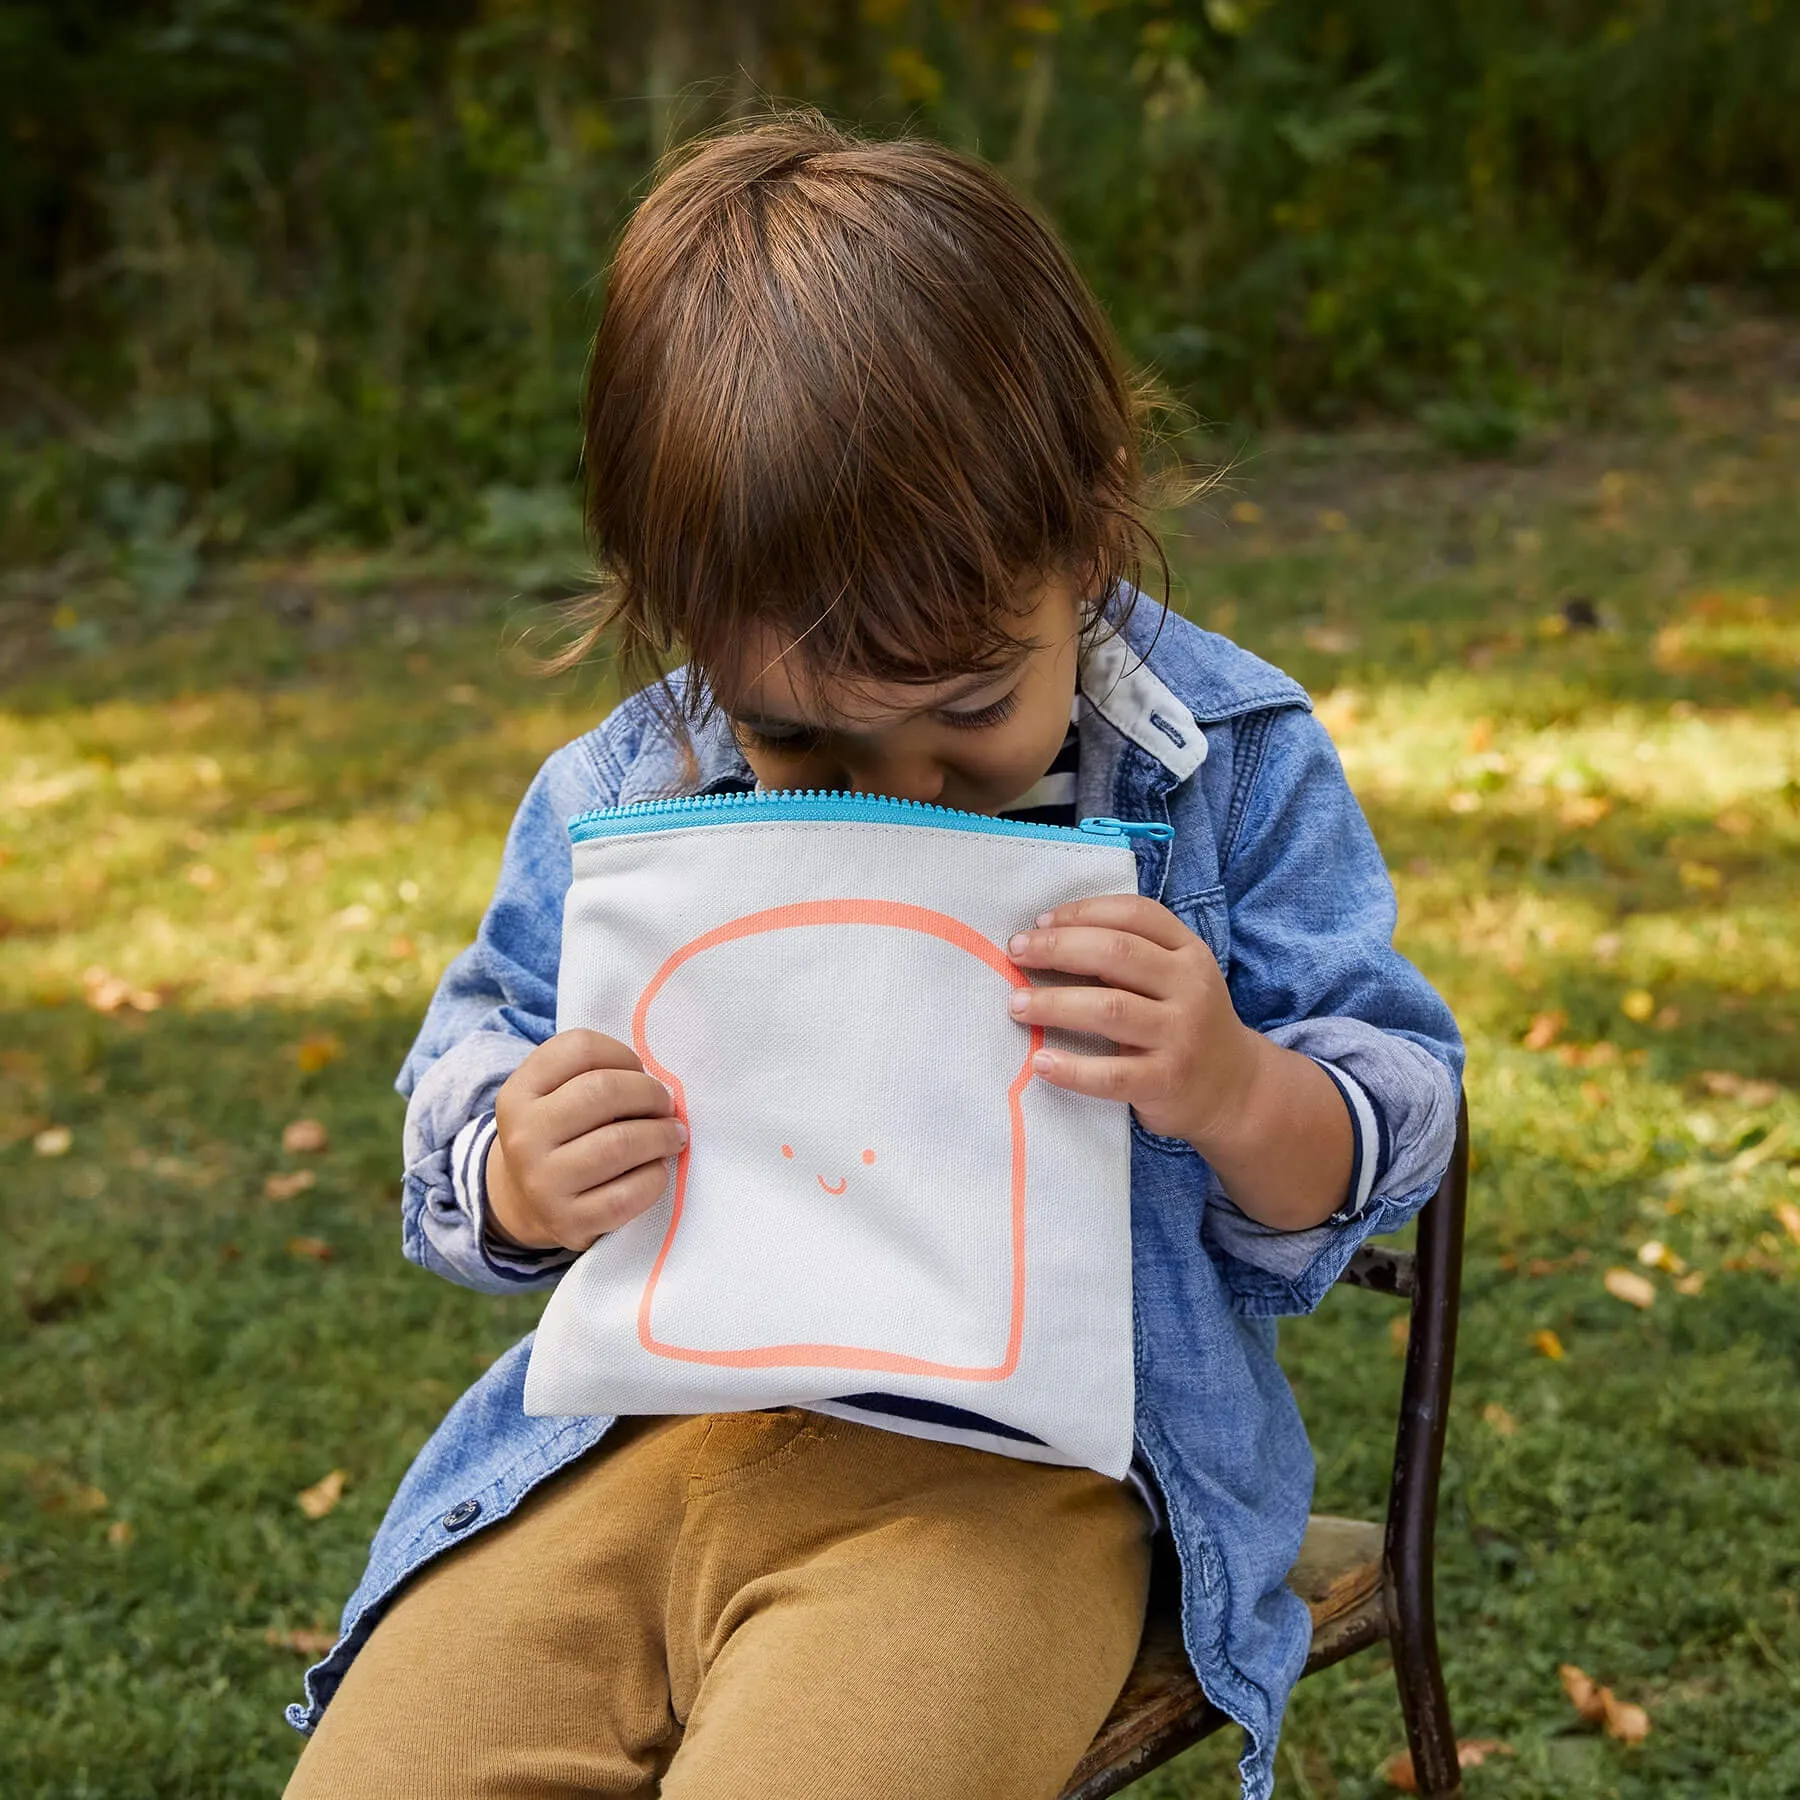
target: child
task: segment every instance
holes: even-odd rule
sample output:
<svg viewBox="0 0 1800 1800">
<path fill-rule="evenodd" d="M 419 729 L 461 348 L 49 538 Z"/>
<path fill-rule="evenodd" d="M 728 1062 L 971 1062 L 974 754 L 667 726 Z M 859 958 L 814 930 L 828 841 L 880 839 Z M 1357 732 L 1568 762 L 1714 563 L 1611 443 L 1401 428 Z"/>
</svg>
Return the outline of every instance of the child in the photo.
<svg viewBox="0 0 1800 1800">
<path fill-rule="evenodd" d="M 685 1800 L 1055 1796 L 1122 1686 L 1142 1627 L 1152 1530 L 1167 1531 L 1180 1562 L 1185 1640 L 1206 1692 L 1246 1729 L 1245 1794 L 1267 1795 L 1280 1716 L 1309 1645 L 1306 1608 L 1283 1587 L 1307 1520 L 1313 1468 L 1296 1407 L 1275 1363 L 1275 1316 L 1313 1307 L 1367 1234 L 1400 1226 L 1429 1195 L 1449 1157 L 1462 1052 L 1447 1009 L 1389 943 L 1395 908 L 1382 860 L 1299 685 L 1136 593 L 1145 529 L 1134 404 L 1102 318 L 1053 236 L 982 166 L 926 142 L 862 143 L 806 115 L 742 129 L 696 148 L 645 199 L 619 247 L 588 380 L 585 427 L 590 523 L 608 582 L 594 622 L 641 671 L 679 644 L 689 660 L 548 761 L 522 802 L 478 941 L 448 969 L 406 1066 L 404 1250 L 414 1261 L 483 1292 L 549 1288 L 578 1251 L 655 1203 L 683 1136 L 668 1094 L 618 1041 L 553 1027 L 570 815 L 680 791 L 846 788 L 1055 822 L 1093 814 L 1171 823 L 1173 841 L 1139 843 L 1140 892 L 1022 921 L 1008 952 L 1021 966 L 1087 977 L 1022 995 L 1019 1019 L 1108 1037 L 1114 1056 L 1043 1052 L 1042 1079 L 1131 1103 L 1137 1463 L 1128 1483 L 789 1409 L 694 1418 L 526 1417 L 521 1343 L 460 1400 L 403 1481 L 331 1653 L 289 1717 L 313 1737 L 288 1791 L 294 1798 L 664 1794 Z"/>
</svg>

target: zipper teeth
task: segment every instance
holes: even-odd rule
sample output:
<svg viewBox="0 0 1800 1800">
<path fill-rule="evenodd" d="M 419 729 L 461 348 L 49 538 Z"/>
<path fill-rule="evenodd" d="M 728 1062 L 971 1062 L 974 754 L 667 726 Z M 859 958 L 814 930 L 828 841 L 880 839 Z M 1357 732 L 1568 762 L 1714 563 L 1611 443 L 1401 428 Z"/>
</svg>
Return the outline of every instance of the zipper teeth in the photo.
<svg viewBox="0 0 1800 1800">
<path fill-rule="evenodd" d="M 987 815 L 916 800 L 886 796 L 845 794 L 841 791 L 810 789 L 802 790 L 769 790 L 669 797 L 639 802 L 623 807 L 590 809 L 569 820 L 570 829 L 601 819 L 661 815 L 776 802 L 854 802 L 902 810 L 913 814 L 962 819 L 987 819 Z"/>
</svg>

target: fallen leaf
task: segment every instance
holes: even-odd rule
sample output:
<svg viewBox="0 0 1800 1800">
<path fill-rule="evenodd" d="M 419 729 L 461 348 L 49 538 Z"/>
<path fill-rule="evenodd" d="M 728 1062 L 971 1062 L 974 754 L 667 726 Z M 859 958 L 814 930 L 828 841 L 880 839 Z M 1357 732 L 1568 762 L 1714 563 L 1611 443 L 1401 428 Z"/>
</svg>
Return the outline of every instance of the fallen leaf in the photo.
<svg viewBox="0 0 1800 1800">
<path fill-rule="evenodd" d="M 1559 1010 L 1536 1013 L 1521 1041 L 1523 1048 L 1534 1051 L 1542 1051 L 1554 1045 L 1568 1022 L 1566 1013 Z"/>
<path fill-rule="evenodd" d="M 263 1191 L 266 1198 L 278 1201 L 288 1200 L 313 1187 L 317 1179 L 313 1170 L 306 1169 L 296 1171 L 272 1174 L 265 1180 Z"/>
<path fill-rule="evenodd" d="M 1514 1753 L 1511 1746 L 1502 1740 L 1460 1740 L 1457 1745 L 1457 1761 L 1459 1769 L 1465 1770 L 1481 1766 L 1491 1756 L 1509 1756 Z M 1381 1770 L 1382 1777 L 1399 1792 L 1418 1792 L 1417 1779 L 1410 1751 L 1401 1751 L 1384 1763 Z"/>
<path fill-rule="evenodd" d="M 310 1658 L 324 1657 L 336 1644 L 336 1634 L 328 1630 L 302 1628 L 285 1631 L 272 1627 L 264 1632 L 264 1642 L 271 1647 L 285 1649 Z"/>
<path fill-rule="evenodd" d="M 283 1129 L 281 1142 L 283 1151 L 292 1154 L 310 1154 L 323 1152 L 329 1148 L 329 1134 L 324 1124 L 316 1118 L 304 1117 L 292 1121 Z"/>
<path fill-rule="evenodd" d="M 1240 500 L 1232 506 L 1230 515 L 1234 522 L 1245 524 L 1256 524 L 1263 519 L 1263 508 L 1253 501 Z"/>
<path fill-rule="evenodd" d="M 1570 1702 L 1584 1723 L 1598 1723 L 1604 1717 L 1604 1707 L 1599 1698 L 1599 1687 L 1586 1672 L 1573 1664 L 1562 1664 L 1558 1668 L 1559 1679 Z"/>
<path fill-rule="evenodd" d="M 340 1468 L 332 1470 L 313 1485 L 301 1491 L 297 1496 L 297 1503 L 307 1518 L 315 1520 L 323 1518 L 333 1510 L 341 1498 L 347 1479 L 346 1472 Z"/>
<path fill-rule="evenodd" d="M 291 1237 L 286 1246 L 288 1253 L 293 1257 L 323 1262 L 332 1260 L 334 1252 L 330 1244 L 320 1238 L 302 1235 Z"/>
<path fill-rule="evenodd" d="M 1559 821 L 1567 828 L 1588 828 L 1602 821 L 1612 811 L 1612 802 L 1608 797 L 1600 795 L 1577 795 L 1565 801 L 1559 810 Z"/>
<path fill-rule="evenodd" d="M 387 955 L 394 960 L 408 960 L 416 954 L 416 945 L 411 938 L 402 933 L 391 938 L 387 946 Z"/>
<path fill-rule="evenodd" d="M 1686 1297 L 1698 1296 L 1703 1290 L 1706 1278 L 1704 1271 L 1696 1270 L 1680 1277 L 1674 1284 L 1677 1292 Z"/>
<path fill-rule="evenodd" d="M 1408 1346 L 1410 1334 L 1410 1322 L 1408 1316 L 1401 1314 L 1390 1319 L 1390 1342 L 1395 1355 L 1404 1355 Z"/>
<path fill-rule="evenodd" d="M 1629 1269 L 1615 1267 L 1606 1271 L 1602 1281 L 1605 1291 L 1613 1297 L 1636 1308 L 1645 1309 L 1653 1305 L 1657 1296 L 1656 1286 L 1649 1279 Z"/>
<path fill-rule="evenodd" d="M 1355 651 L 1361 639 L 1356 632 L 1346 627 L 1323 624 L 1307 627 L 1303 634 L 1304 640 L 1308 647 L 1323 654 L 1342 655 Z"/>
<path fill-rule="evenodd" d="M 1777 1219 L 1789 1237 L 1796 1245 L 1800 1245 L 1800 1206 L 1788 1201 L 1780 1201 L 1775 1204 L 1773 1210 Z"/>
<path fill-rule="evenodd" d="M 1655 1014 L 1651 1023 L 1658 1029 L 1666 1031 L 1673 1029 L 1680 1024 L 1681 1014 L 1677 1007 L 1671 1004 L 1662 1006 Z"/>
<path fill-rule="evenodd" d="M 1318 514 L 1317 522 L 1322 530 L 1333 534 L 1345 532 L 1349 527 L 1349 519 L 1345 513 L 1337 509 L 1325 509 Z"/>
<path fill-rule="evenodd" d="M 330 1032 L 308 1035 L 296 1048 L 296 1060 L 302 1072 L 314 1074 L 342 1056 L 342 1045 L 338 1038 Z"/>
<path fill-rule="evenodd" d="M 1541 1328 L 1531 1334 L 1530 1343 L 1538 1352 L 1551 1360 L 1563 1360 L 1567 1353 L 1557 1333 L 1549 1328 Z"/>
<path fill-rule="evenodd" d="M 366 929 L 373 924 L 375 915 L 367 903 L 357 902 L 345 907 L 333 915 L 330 922 L 342 930 L 357 931 Z"/>
<path fill-rule="evenodd" d="M 1648 1712 L 1636 1704 L 1620 1701 L 1609 1687 L 1601 1686 L 1576 1665 L 1563 1664 L 1558 1672 L 1566 1694 L 1583 1723 L 1602 1725 L 1607 1734 L 1623 1742 L 1633 1743 L 1642 1742 L 1651 1730 Z"/>
<path fill-rule="evenodd" d="M 116 1519 L 109 1524 L 106 1535 L 108 1543 L 116 1547 L 124 1547 L 130 1544 L 135 1536 L 135 1530 L 130 1521 L 123 1519 Z"/>
<path fill-rule="evenodd" d="M 94 1010 L 110 1015 L 127 1006 L 139 1012 L 156 1011 L 162 1003 L 162 995 L 155 990 L 138 987 L 98 965 L 93 965 L 85 970 L 82 977 L 85 1002 Z"/>
<path fill-rule="evenodd" d="M 68 1126 L 52 1126 L 36 1133 L 32 1140 L 35 1154 L 41 1157 L 54 1158 L 66 1155 L 72 1146 L 72 1132 Z"/>
<path fill-rule="evenodd" d="M 1516 1434 L 1518 1427 L 1516 1419 L 1504 1406 L 1497 1402 L 1490 1402 L 1483 1409 L 1483 1420 L 1496 1434 L 1504 1438 L 1510 1438 Z"/>
<path fill-rule="evenodd" d="M 211 890 L 219 885 L 220 878 L 217 872 L 211 865 L 204 863 L 196 863 L 189 866 L 185 872 L 187 880 L 196 887 L 203 890 Z"/>
<path fill-rule="evenodd" d="M 1581 1246 L 1564 1258 L 1533 1258 L 1528 1261 L 1525 1272 L 1529 1278 L 1538 1279 L 1584 1266 L 1592 1260 L 1590 1251 Z"/>
<path fill-rule="evenodd" d="M 1705 1091 L 1717 1097 L 1733 1099 L 1747 1106 L 1758 1108 L 1769 1106 L 1780 1098 L 1781 1087 L 1773 1081 L 1744 1077 L 1732 1071 L 1706 1070 L 1698 1076 L 1699 1083 Z"/>
<path fill-rule="evenodd" d="M 1602 1085 L 1593 1081 L 1583 1081 L 1579 1090 L 1581 1097 L 1588 1106 L 1598 1109 L 1610 1105 L 1611 1097 L 1610 1092 Z"/>
<path fill-rule="evenodd" d="M 1711 891 L 1721 886 L 1723 879 L 1721 872 L 1712 865 L 1692 860 L 1679 862 L 1677 872 L 1681 885 L 1692 891 Z"/>
<path fill-rule="evenodd" d="M 1640 1246 L 1637 1252 L 1637 1260 L 1643 1267 L 1659 1269 L 1673 1275 L 1682 1275 L 1686 1269 L 1685 1261 L 1658 1239 L 1650 1239 Z"/>
<path fill-rule="evenodd" d="M 1620 1007 L 1625 1016 L 1635 1022 L 1643 1022 L 1651 1019 L 1656 1009 L 1655 997 L 1646 989 L 1633 989 L 1621 998 Z"/>
</svg>

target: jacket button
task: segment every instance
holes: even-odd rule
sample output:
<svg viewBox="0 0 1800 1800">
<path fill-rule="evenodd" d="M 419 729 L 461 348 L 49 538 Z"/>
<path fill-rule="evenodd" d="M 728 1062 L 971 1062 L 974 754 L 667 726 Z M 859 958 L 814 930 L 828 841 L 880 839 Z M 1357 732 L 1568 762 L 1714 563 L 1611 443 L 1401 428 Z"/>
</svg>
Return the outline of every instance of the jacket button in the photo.
<svg viewBox="0 0 1800 1800">
<path fill-rule="evenodd" d="M 481 1501 L 474 1499 L 466 1499 L 454 1505 L 442 1516 L 441 1525 L 446 1531 L 455 1532 L 463 1530 L 477 1519 L 482 1511 Z"/>
</svg>

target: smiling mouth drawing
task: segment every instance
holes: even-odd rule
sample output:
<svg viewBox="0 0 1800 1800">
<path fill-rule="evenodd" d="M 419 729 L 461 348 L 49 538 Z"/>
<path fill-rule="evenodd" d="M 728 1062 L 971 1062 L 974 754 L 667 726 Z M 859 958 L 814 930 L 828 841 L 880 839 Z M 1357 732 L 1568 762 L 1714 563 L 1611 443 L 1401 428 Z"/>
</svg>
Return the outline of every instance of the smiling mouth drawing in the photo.
<svg viewBox="0 0 1800 1800">
<path fill-rule="evenodd" d="M 835 1187 L 825 1181 L 823 1175 L 817 1175 L 816 1178 L 821 1186 L 826 1192 L 835 1196 L 841 1196 L 847 1189 L 847 1177 L 841 1178 Z"/>
</svg>

